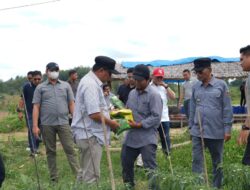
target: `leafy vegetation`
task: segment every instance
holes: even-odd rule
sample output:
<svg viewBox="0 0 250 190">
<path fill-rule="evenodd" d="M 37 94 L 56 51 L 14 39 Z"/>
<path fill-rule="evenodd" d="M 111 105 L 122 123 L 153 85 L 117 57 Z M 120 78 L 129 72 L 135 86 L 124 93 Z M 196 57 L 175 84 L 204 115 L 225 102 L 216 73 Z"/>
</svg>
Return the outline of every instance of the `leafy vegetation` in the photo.
<svg viewBox="0 0 250 190">
<path fill-rule="evenodd" d="M 202 176 L 194 175 L 191 171 L 191 163 L 192 159 L 191 154 L 191 143 L 174 149 L 172 151 L 171 159 L 173 167 L 173 175 L 170 173 L 169 162 L 159 149 L 157 155 L 158 170 L 156 173 L 161 189 L 180 190 L 202 190 L 214 189 L 210 186 L 208 189 L 202 182 Z M 32 158 L 28 157 L 28 153 L 25 149 L 27 142 L 13 138 L 8 140 L 10 141 L 0 143 L 0 148 L 4 158 L 7 173 L 6 180 L 3 185 L 3 190 L 30 190 L 37 189 L 37 183 L 34 163 Z M 59 183 L 54 185 L 49 183 L 49 178 L 45 153 L 44 146 L 42 146 L 41 149 L 42 154 L 36 157 L 37 161 L 41 187 L 41 189 L 51 190 L 53 189 L 62 190 L 89 189 L 93 190 L 98 189 L 107 190 L 111 189 L 109 178 L 109 174 L 105 152 L 103 152 L 103 157 L 101 165 L 101 179 L 97 189 L 96 183 L 88 187 L 86 184 L 77 184 L 71 173 L 66 157 L 60 145 L 57 156 L 59 172 Z M 249 177 L 250 173 L 250 168 L 241 165 L 241 159 L 243 154 L 244 148 L 236 145 L 236 138 L 238 134 L 238 131 L 233 131 L 232 140 L 225 144 L 224 157 L 224 162 L 223 166 L 224 170 L 224 190 L 250 190 L 250 184 Z M 111 152 L 116 188 L 116 189 L 120 190 L 124 189 L 121 175 L 120 152 Z M 135 168 L 136 190 L 147 189 L 147 177 L 144 170 Z M 207 163 L 208 166 L 210 185 L 212 180 L 212 171 L 211 160 L 207 151 L 206 153 Z M 187 139 L 187 134 L 185 133 L 177 138 L 182 138 Z M 112 144 L 120 144 L 118 141 Z"/>
<path fill-rule="evenodd" d="M 27 81 L 26 76 L 17 76 L 17 77 L 9 79 L 8 81 L 4 82 L 1 79 L 0 82 L 0 94 L 2 93 L 10 95 L 15 95 L 20 94 L 23 84 Z M 74 68 L 77 72 L 80 79 L 81 78 L 91 69 L 88 67 L 83 67 L 79 66 L 81 67 L 76 67 Z M 68 79 L 68 74 L 69 70 L 61 70 L 60 72 L 60 76 L 59 76 L 61 80 L 67 81 Z M 44 80 L 46 79 L 46 75 L 43 76 Z"/>
</svg>

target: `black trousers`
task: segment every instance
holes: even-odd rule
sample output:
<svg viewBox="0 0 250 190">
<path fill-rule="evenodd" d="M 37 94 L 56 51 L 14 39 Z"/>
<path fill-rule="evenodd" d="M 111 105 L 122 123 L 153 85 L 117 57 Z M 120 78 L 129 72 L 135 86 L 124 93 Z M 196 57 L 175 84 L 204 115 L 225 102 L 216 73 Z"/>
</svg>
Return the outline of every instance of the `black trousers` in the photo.
<svg viewBox="0 0 250 190">
<path fill-rule="evenodd" d="M 154 190 L 158 190 L 159 188 L 156 180 L 157 180 L 155 175 L 154 175 L 156 167 L 157 167 L 156 160 L 156 152 L 157 146 L 153 144 L 150 144 L 139 148 L 135 148 L 129 147 L 125 145 L 122 146 L 121 158 L 122 164 L 122 173 L 123 181 L 128 189 L 133 189 L 135 185 L 134 178 L 134 163 L 139 154 L 141 153 L 144 166 L 147 171 L 148 175 L 149 183 L 149 189 Z"/>
<path fill-rule="evenodd" d="M 241 94 L 240 106 L 242 107 L 245 106 L 246 102 L 246 99 L 245 94 Z"/>
<path fill-rule="evenodd" d="M 5 178 L 5 169 L 2 157 L 0 154 L 0 189 Z"/>
<path fill-rule="evenodd" d="M 244 155 L 242 160 L 242 164 L 247 165 L 249 165 L 250 167 L 250 134 L 248 137 L 248 140 Z"/>
</svg>

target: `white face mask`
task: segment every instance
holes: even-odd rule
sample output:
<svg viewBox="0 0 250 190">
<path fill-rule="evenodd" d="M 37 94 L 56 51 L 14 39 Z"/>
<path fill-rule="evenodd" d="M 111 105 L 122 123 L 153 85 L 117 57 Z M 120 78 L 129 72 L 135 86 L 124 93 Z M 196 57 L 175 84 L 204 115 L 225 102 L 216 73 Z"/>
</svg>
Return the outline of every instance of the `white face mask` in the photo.
<svg viewBox="0 0 250 190">
<path fill-rule="evenodd" d="M 51 71 L 53 72 L 49 71 L 48 72 L 49 79 L 50 78 L 53 80 L 58 79 L 59 75 L 59 72 L 57 71 Z"/>
</svg>

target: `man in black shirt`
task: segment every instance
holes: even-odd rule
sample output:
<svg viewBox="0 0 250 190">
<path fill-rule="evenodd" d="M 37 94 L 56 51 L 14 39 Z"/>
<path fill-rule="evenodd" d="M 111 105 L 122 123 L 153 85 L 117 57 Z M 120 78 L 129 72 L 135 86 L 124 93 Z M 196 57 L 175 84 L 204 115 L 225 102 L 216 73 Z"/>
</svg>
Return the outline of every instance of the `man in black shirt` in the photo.
<svg viewBox="0 0 250 190">
<path fill-rule="evenodd" d="M 128 99 L 128 96 L 131 90 L 133 90 L 135 87 L 135 80 L 133 78 L 133 68 L 129 68 L 127 71 L 127 75 L 128 83 L 127 85 L 125 84 L 120 85 L 118 89 L 117 94 L 119 98 L 124 104 L 125 106 Z"/>
<path fill-rule="evenodd" d="M 35 152 L 36 153 L 39 146 L 40 139 L 35 138 L 32 132 L 32 128 L 33 124 L 32 119 L 33 105 L 32 103 L 34 92 L 38 84 L 40 84 L 40 83 L 42 79 L 42 75 L 40 71 L 34 71 L 32 74 L 32 78 L 31 82 L 24 85 L 23 90 L 23 99 L 25 104 L 26 112 L 24 112 L 28 115 L 26 115 L 28 131 L 28 137 L 29 145 L 31 152 L 31 156 L 34 156 Z"/>
</svg>

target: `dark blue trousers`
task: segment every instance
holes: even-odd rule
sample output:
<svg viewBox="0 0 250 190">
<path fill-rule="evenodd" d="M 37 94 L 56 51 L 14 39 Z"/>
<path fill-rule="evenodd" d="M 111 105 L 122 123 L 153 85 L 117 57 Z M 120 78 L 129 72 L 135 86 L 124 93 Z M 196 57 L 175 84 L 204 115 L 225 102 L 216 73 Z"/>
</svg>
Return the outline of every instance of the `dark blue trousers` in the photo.
<svg viewBox="0 0 250 190">
<path fill-rule="evenodd" d="M 161 142 L 163 152 L 167 155 L 168 155 L 171 149 L 170 133 L 170 122 L 161 122 L 161 124 L 158 128 L 158 130 Z M 168 151 L 167 152 L 166 143 L 167 142 Z M 164 138 L 164 134 L 165 133 L 165 136 Z M 163 131 L 165 132 L 163 134 Z M 162 124 L 162 128 L 161 126 Z M 163 127 L 163 130 L 162 129 Z"/>
<path fill-rule="evenodd" d="M 27 124 L 28 130 L 28 137 L 29 145 L 31 152 L 31 153 L 35 153 L 38 150 L 40 142 L 40 139 L 35 137 L 33 133 L 32 127 L 33 129 L 33 124 L 32 115 L 28 114 L 28 126 Z"/>
<path fill-rule="evenodd" d="M 208 139 L 204 139 L 205 146 L 209 151 L 212 159 L 213 171 L 213 187 L 215 187 L 220 188 L 222 184 L 223 174 L 222 168 L 223 154 L 224 139 Z M 192 171 L 195 173 L 204 173 L 204 165 L 202 147 L 201 138 L 199 137 L 192 136 L 192 146 L 193 144 L 192 151 L 192 159 L 193 157 L 192 164 Z"/>
<path fill-rule="evenodd" d="M 123 145 L 121 155 L 122 167 L 122 171 L 123 181 L 128 188 L 130 189 L 134 187 L 135 186 L 134 177 L 134 165 L 135 161 L 139 154 L 141 153 L 144 166 L 148 171 L 149 185 L 149 189 L 157 190 L 159 188 L 158 187 L 154 173 L 155 170 L 157 166 L 156 161 L 156 152 L 157 146 L 153 144 L 151 144 L 138 148 L 134 148 Z"/>
</svg>

